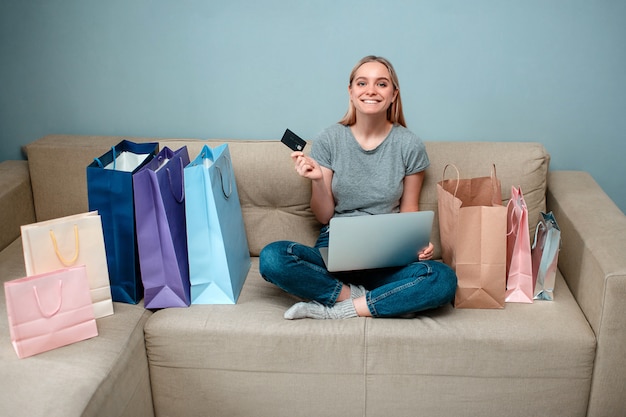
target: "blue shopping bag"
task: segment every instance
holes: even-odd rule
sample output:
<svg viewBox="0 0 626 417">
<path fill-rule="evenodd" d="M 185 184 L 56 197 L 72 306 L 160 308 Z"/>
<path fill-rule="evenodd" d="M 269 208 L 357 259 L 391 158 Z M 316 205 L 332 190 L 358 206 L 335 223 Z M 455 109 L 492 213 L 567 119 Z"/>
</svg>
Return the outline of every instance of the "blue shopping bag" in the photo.
<svg viewBox="0 0 626 417">
<path fill-rule="evenodd" d="M 190 303 L 190 289 L 185 216 L 185 198 L 183 174 L 184 167 L 190 162 L 187 147 L 183 146 L 175 152 L 167 147 L 163 148 L 156 157 L 133 175 L 136 226 L 139 261 L 144 292 L 144 307 L 149 308 L 187 307 Z"/>
<path fill-rule="evenodd" d="M 101 217 L 111 290 L 112 300 L 132 304 L 138 303 L 143 298 L 143 290 L 137 253 L 132 175 L 156 156 L 158 142 L 138 143 L 124 140 L 96 159 L 86 167 L 89 211 L 97 210 Z"/>
<path fill-rule="evenodd" d="M 554 301 L 554 290 L 558 265 L 558 259 L 561 243 L 561 232 L 553 212 L 545 213 L 541 212 L 541 218 L 536 227 L 534 241 L 531 249 L 534 286 L 534 300 Z"/>
<path fill-rule="evenodd" d="M 186 201 L 186 218 L 192 304 L 236 304 L 251 265 L 248 243 L 229 149 L 227 143 L 212 149 L 205 144 L 198 156 L 184 169 L 184 177 Z"/>
</svg>

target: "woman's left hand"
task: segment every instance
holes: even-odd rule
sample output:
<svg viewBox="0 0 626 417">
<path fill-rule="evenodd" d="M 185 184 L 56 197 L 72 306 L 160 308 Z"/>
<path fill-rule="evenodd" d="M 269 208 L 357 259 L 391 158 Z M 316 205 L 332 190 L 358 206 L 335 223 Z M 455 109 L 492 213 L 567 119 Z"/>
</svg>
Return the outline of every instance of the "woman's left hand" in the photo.
<svg viewBox="0 0 626 417">
<path fill-rule="evenodd" d="M 432 259 L 434 251 L 434 247 L 432 243 L 430 242 L 429 241 L 429 245 L 418 252 L 418 259 L 421 261 L 428 260 Z"/>
</svg>

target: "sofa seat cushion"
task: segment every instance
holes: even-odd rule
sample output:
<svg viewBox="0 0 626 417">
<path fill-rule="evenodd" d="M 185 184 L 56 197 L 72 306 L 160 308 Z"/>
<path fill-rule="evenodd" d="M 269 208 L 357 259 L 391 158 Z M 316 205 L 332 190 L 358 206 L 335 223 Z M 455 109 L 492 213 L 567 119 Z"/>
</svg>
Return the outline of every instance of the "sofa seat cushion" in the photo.
<svg viewBox="0 0 626 417">
<path fill-rule="evenodd" d="M 419 415 L 435 416 L 443 401 L 447 404 L 446 412 L 450 415 L 483 416 L 485 409 L 501 410 L 507 416 L 555 415 L 584 416 L 587 405 L 587 397 L 579 394 L 590 389 L 596 343 L 595 336 L 560 273 L 556 284 L 554 301 L 537 301 L 533 304 L 507 303 L 504 309 L 455 309 L 451 306 L 424 314 L 407 323 L 399 320 L 368 320 L 368 348 L 367 373 L 368 409 L 374 415 L 399 407 L 392 415 L 410 415 L 409 410 L 420 410 Z M 392 402 L 393 396 L 404 399 L 402 404 Z M 416 391 L 417 386 L 425 388 Z"/>
<path fill-rule="evenodd" d="M 596 339 L 564 281 L 558 276 L 555 301 L 530 304 L 507 304 L 503 310 L 458 310 L 450 306 L 431 311 L 412 319 L 284 320 L 283 312 L 297 300 L 263 280 L 258 273 L 258 259 L 254 257 L 252 267 L 237 305 L 193 305 L 189 308 L 161 310 L 152 315 L 146 325 L 145 334 L 157 415 L 177 415 L 178 410 L 187 409 L 190 415 L 252 415 L 261 408 L 267 416 L 290 416 L 325 403 L 333 404 L 337 408 L 325 410 L 325 415 L 348 416 L 377 415 L 409 416 L 422 415 L 437 416 L 441 401 L 460 396 L 464 399 L 449 402 L 463 408 L 450 415 L 478 415 L 487 408 L 514 416 L 543 415 L 579 415 L 586 407 L 587 398 L 578 394 L 589 391 Z"/>
<path fill-rule="evenodd" d="M 166 309 L 155 312 L 146 325 L 145 330 L 156 414 L 176 416 L 184 409 L 187 416 L 250 416 L 262 414 L 275 417 L 301 415 L 302 410 L 317 409 L 324 404 L 332 404 L 334 409 L 329 415 L 363 416 L 365 395 L 362 384 L 365 366 L 365 319 L 338 321 L 288 321 L 283 319 L 283 312 L 297 300 L 261 279 L 258 270 L 258 258 L 253 258 L 252 266 L 237 305 L 193 305 L 188 308 Z M 350 401 L 339 401 L 342 395 L 349 395 Z"/>
<path fill-rule="evenodd" d="M 143 327 L 151 313 L 139 305 L 114 303 L 114 314 L 97 320 L 98 336 L 94 338 L 22 359 L 18 358 L 12 346 L 9 331 L 3 282 L 25 276 L 21 239 L 17 239 L 0 253 L 0 310 L 4 311 L 0 326 L 0 380 L 3 386 L 0 390 L 0 416 L 24 417 L 133 416 L 151 417 L 153 413 L 148 367 L 145 350 Z"/>
</svg>

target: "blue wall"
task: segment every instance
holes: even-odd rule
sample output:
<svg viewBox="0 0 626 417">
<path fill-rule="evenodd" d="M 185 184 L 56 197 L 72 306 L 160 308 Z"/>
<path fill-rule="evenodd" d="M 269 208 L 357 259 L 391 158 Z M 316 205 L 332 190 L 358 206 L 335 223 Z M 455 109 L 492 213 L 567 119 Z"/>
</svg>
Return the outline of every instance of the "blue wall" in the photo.
<svg viewBox="0 0 626 417">
<path fill-rule="evenodd" d="M 408 125 L 425 140 L 541 141 L 552 155 L 551 169 L 579 169 L 589 171 L 621 208 L 626 212 L 626 163 L 626 0 L 472 0 L 347 0 L 293 1 L 107 0 L 0 0 L 0 160 L 21 158 L 20 146 L 49 133 L 204 138 L 278 138 L 288 126 L 308 139 L 343 115 L 347 105 L 347 75 L 358 58 L 373 53 L 389 57 L 399 73 Z"/>
</svg>

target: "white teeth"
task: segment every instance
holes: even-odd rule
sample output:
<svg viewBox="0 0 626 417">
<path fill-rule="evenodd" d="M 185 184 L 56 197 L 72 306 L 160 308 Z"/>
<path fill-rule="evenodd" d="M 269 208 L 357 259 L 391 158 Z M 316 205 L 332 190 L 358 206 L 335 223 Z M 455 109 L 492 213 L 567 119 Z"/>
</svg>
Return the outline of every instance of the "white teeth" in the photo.
<svg viewBox="0 0 626 417">
<path fill-rule="evenodd" d="M 364 103 L 369 104 L 375 104 L 378 102 L 374 100 L 364 100 Z"/>
</svg>

